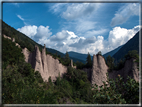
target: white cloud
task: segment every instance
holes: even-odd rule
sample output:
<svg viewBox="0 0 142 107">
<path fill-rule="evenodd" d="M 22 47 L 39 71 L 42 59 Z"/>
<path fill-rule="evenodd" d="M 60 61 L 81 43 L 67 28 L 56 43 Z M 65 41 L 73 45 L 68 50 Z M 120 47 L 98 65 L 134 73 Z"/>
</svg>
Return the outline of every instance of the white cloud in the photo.
<svg viewBox="0 0 142 107">
<path fill-rule="evenodd" d="M 17 15 L 17 17 L 23 21 L 26 20 L 20 16 L 22 15 Z"/>
<path fill-rule="evenodd" d="M 92 55 L 98 53 L 96 52 L 101 51 L 103 55 L 104 53 L 105 55 L 105 53 L 110 51 L 118 47 L 119 46 L 124 44 L 134 36 L 139 30 L 140 26 L 135 26 L 134 28 L 130 29 L 120 28 L 122 27 L 116 27 L 112 29 L 109 33 L 108 40 L 104 40 L 104 37 L 102 36 L 96 36 L 98 37 L 93 36 L 88 38 L 80 37 L 76 36 L 75 40 L 77 41 L 73 42 L 72 41 L 69 45 L 67 41 L 66 43 L 66 48 L 65 49 L 67 49 L 73 51 L 87 54 L 88 52 Z M 67 50 L 64 50 L 65 53 L 66 51 Z M 70 41 L 72 40 L 70 39 L 69 39 Z M 64 49 L 65 45 L 64 47 L 63 47 Z M 60 49 L 59 47 L 58 49 Z M 63 48 L 62 50 L 63 51 Z"/>
<path fill-rule="evenodd" d="M 34 26 L 28 25 L 30 26 L 25 26 L 21 28 L 18 28 L 17 30 L 23 33 L 29 37 L 31 38 L 33 36 L 37 33 L 37 26 L 33 25 Z"/>
<path fill-rule="evenodd" d="M 124 44 L 135 35 L 138 31 L 140 27 L 141 26 L 136 26 L 132 29 L 127 29 L 119 27 L 116 27 L 112 29 L 114 30 L 110 31 L 108 39 L 109 41 L 109 46 L 110 44 L 112 49 L 119 47 L 117 46 L 119 46 Z"/>
<path fill-rule="evenodd" d="M 92 30 L 88 31 L 85 33 L 86 37 L 89 37 L 99 35 L 106 33 L 108 30 L 106 29 L 102 29 L 98 30 Z"/>
<path fill-rule="evenodd" d="M 64 18 L 68 20 L 71 20 L 82 17 L 83 16 L 87 16 L 91 14 L 93 12 L 97 10 L 100 6 L 100 4 L 98 3 L 84 3 L 80 4 L 78 3 L 74 3 L 67 7 L 67 10 L 62 13 L 61 16 Z"/>
<path fill-rule="evenodd" d="M 96 22 L 92 21 L 88 21 L 80 20 L 77 22 L 76 28 L 75 26 L 77 32 L 85 32 L 89 30 L 91 30 L 95 28 Z"/>
<path fill-rule="evenodd" d="M 36 39 L 46 37 L 44 38 L 48 38 L 51 34 L 52 36 L 52 32 L 50 32 L 49 26 L 43 27 L 45 26 L 40 25 L 37 29 L 37 32 L 35 36 Z"/>
<path fill-rule="evenodd" d="M 63 30 L 61 31 L 63 32 L 58 32 L 57 34 L 52 36 L 50 39 L 52 41 L 58 41 L 61 40 L 59 41 L 66 39 L 69 35 L 67 31 Z"/>
<path fill-rule="evenodd" d="M 17 15 L 18 18 L 23 21 L 24 25 L 28 25 L 25 20 L 21 15 Z"/>
<path fill-rule="evenodd" d="M 111 22 L 111 26 L 113 26 L 125 23 L 131 16 L 137 15 L 138 17 L 139 13 L 139 11 L 140 7 L 139 9 L 139 3 L 130 3 L 128 4 L 127 4 L 121 7 L 116 13 L 114 17 Z"/>
<path fill-rule="evenodd" d="M 31 38 L 37 40 L 43 38 L 48 38 L 51 34 L 52 36 L 52 32 L 50 32 L 49 26 L 44 27 L 43 25 L 42 27 L 42 25 L 38 27 L 34 25 L 33 26 L 29 25 L 27 26 L 25 26 L 21 28 L 18 28 L 17 30 L 25 34 Z"/>
<path fill-rule="evenodd" d="M 53 5 L 50 5 L 50 7 L 49 11 L 53 12 L 53 13 L 57 14 L 64 10 L 69 4 L 67 3 L 57 3 Z"/>
<path fill-rule="evenodd" d="M 62 30 L 61 32 L 58 32 L 54 35 L 51 34 L 53 33 L 49 30 L 49 26 L 39 26 L 39 27 L 32 25 L 34 26 L 25 26 L 21 28 L 17 29 L 20 31 L 26 34 L 30 37 L 37 41 L 38 43 L 42 45 L 46 44 L 47 47 L 55 49 L 64 53 L 67 51 L 73 51 L 87 54 L 88 52 L 92 55 L 98 53 L 96 52 L 101 51 L 103 55 L 104 54 L 118 47 L 119 46 L 124 44 L 134 36 L 139 30 L 140 26 L 135 26 L 134 28 L 130 29 L 123 28 L 119 27 L 114 27 L 109 33 L 108 39 L 104 41 L 104 37 L 100 35 L 101 36 L 96 36 L 84 37 L 76 35 L 74 32 L 66 30 Z M 99 31 L 94 31 L 94 35 L 96 32 L 99 33 Z M 93 34 L 92 31 L 91 33 Z M 105 33 L 105 30 L 104 31 Z"/>
<path fill-rule="evenodd" d="M 96 30 L 94 29 L 98 28 L 97 23 L 95 20 L 96 16 L 98 13 L 99 12 L 96 10 L 102 9 L 100 7 L 105 5 L 101 3 L 64 3 L 66 4 L 60 3 L 56 3 L 58 4 L 51 5 L 50 10 L 53 14 L 54 13 L 60 14 L 61 17 L 67 20 L 60 22 L 61 26 L 60 28 L 63 30 L 67 30 L 75 32 L 78 36 L 85 36 L 84 34 L 90 30 Z"/>
</svg>

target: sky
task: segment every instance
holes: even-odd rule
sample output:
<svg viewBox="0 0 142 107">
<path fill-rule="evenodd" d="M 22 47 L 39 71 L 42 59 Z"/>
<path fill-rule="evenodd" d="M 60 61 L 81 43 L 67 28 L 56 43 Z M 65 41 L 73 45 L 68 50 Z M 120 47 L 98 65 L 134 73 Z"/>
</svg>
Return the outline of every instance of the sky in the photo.
<svg viewBox="0 0 142 107">
<path fill-rule="evenodd" d="M 124 44 L 134 36 L 138 32 L 140 27 L 139 23 L 140 11 L 140 3 L 65 3 L 34 3 L 36 2 L 29 3 L 24 2 L 20 3 L 13 2 L 15 3 L 3 3 L 2 10 L 3 11 L 2 20 L 17 30 L 25 34 L 32 39 L 38 43 L 42 45 L 46 44 L 46 47 L 55 49 L 63 53 L 71 51 L 87 54 L 89 52 L 91 55 L 96 54 L 100 51 L 104 54 Z"/>
</svg>

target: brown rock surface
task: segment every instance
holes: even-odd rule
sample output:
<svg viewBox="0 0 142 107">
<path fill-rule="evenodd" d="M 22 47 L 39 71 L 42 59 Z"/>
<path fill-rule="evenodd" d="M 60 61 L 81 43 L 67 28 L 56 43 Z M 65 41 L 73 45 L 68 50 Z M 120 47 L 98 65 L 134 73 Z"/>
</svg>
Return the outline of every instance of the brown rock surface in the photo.
<svg viewBox="0 0 142 107">
<path fill-rule="evenodd" d="M 92 74 L 92 81 L 91 79 L 92 84 L 97 84 L 99 86 L 103 85 L 103 82 L 101 81 L 105 81 L 106 83 L 107 78 L 106 74 L 108 69 L 108 67 L 107 67 L 104 59 L 103 56 L 99 55 L 93 55 L 93 66 L 92 71 L 93 69 Z"/>
<path fill-rule="evenodd" d="M 26 49 L 28 48 L 24 48 L 23 51 L 22 51 L 25 57 L 25 61 L 31 64 L 34 70 L 35 68 L 35 71 L 39 71 L 44 81 L 48 81 L 48 78 L 51 76 L 52 81 L 57 79 L 55 78 L 59 76 L 59 73 L 62 78 L 62 76 L 66 71 L 67 73 L 67 67 L 66 67 L 60 63 L 59 64 L 59 60 L 57 59 L 55 59 L 51 56 L 47 54 L 46 56 L 46 50 L 45 45 L 43 50 L 42 48 L 42 52 L 40 52 L 38 46 L 35 46 L 35 50 L 31 53 Z"/>
</svg>

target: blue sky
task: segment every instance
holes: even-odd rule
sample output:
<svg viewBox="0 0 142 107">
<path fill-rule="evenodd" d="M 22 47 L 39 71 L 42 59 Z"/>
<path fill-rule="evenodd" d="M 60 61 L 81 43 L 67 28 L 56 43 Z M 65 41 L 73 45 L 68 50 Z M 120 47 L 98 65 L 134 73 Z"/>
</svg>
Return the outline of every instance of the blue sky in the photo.
<svg viewBox="0 0 142 107">
<path fill-rule="evenodd" d="M 87 54 L 88 52 L 92 55 L 97 53 L 98 51 L 102 51 L 102 55 L 103 54 L 112 50 L 125 43 L 137 33 L 139 29 L 139 25 L 140 7 L 139 3 L 17 3 L 3 3 L 3 21 L 5 22 L 19 31 L 25 34 L 40 44 L 46 44 L 46 47 L 55 49 L 64 53 L 67 51 L 73 51 Z"/>
</svg>

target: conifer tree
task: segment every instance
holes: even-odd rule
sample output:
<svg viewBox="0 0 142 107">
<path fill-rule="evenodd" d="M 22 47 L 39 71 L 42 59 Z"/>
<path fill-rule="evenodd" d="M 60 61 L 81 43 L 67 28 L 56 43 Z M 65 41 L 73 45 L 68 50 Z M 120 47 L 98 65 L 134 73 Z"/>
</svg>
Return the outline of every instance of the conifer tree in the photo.
<svg viewBox="0 0 142 107">
<path fill-rule="evenodd" d="M 66 52 L 65 57 L 65 61 L 68 66 L 70 63 L 70 58 L 68 52 Z"/>
<path fill-rule="evenodd" d="M 86 61 L 87 62 L 86 65 L 87 68 L 91 68 L 92 66 L 92 62 L 91 57 L 88 51 L 88 55 Z"/>
</svg>

